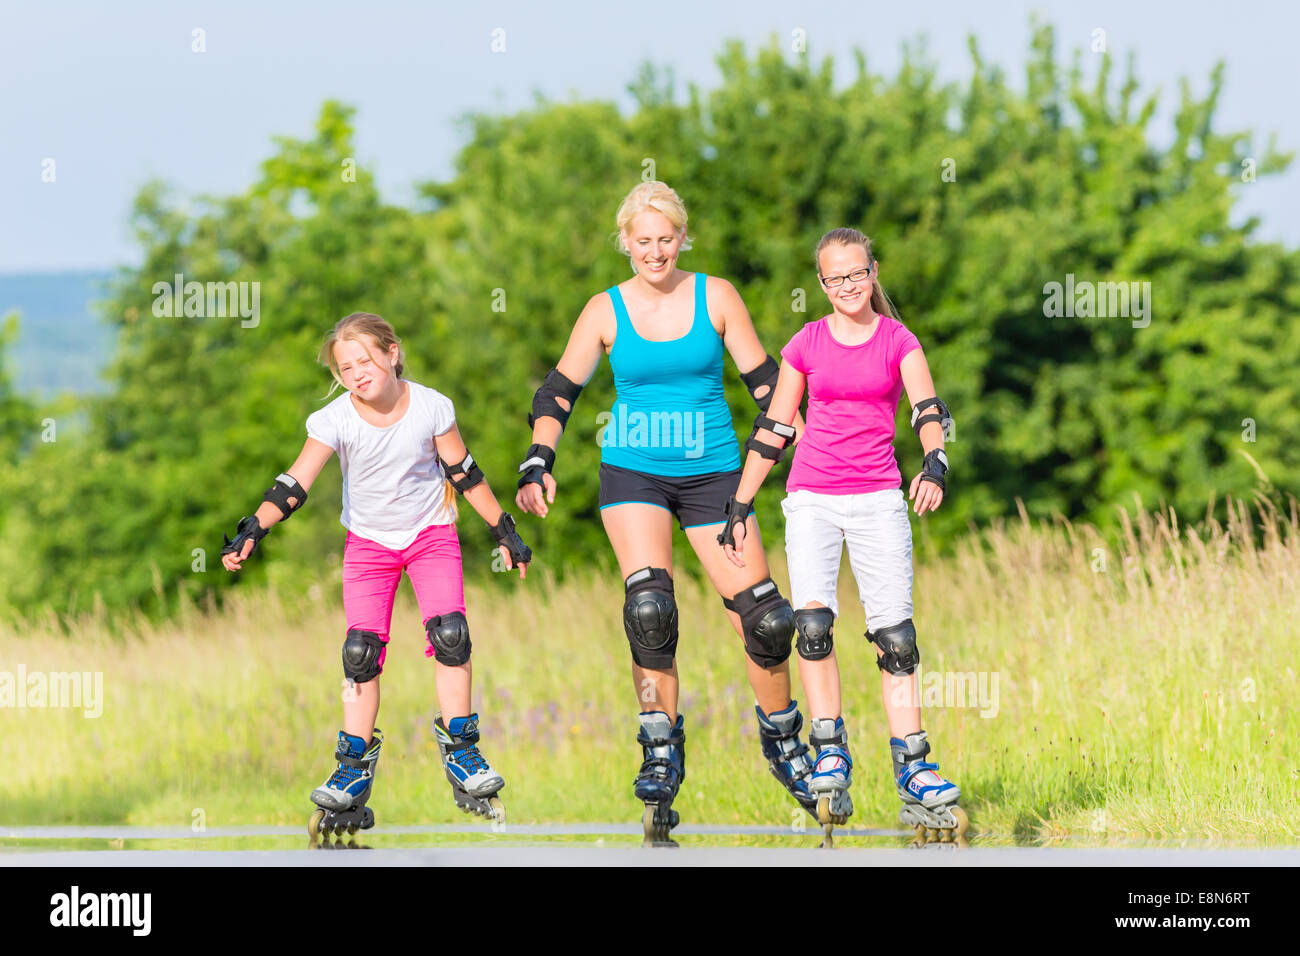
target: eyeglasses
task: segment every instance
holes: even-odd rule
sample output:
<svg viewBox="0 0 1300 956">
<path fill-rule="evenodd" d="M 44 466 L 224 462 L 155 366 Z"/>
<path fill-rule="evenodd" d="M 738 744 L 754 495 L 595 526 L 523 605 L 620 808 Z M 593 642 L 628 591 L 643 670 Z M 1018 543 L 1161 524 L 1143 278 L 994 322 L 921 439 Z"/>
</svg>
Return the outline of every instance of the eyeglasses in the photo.
<svg viewBox="0 0 1300 956">
<path fill-rule="evenodd" d="M 828 289 L 838 288 L 843 283 L 846 278 L 855 283 L 859 283 L 865 281 L 872 273 L 874 269 L 874 261 L 867 268 L 857 270 L 847 275 L 825 276 L 821 276 L 820 280 L 823 286 Z"/>
</svg>

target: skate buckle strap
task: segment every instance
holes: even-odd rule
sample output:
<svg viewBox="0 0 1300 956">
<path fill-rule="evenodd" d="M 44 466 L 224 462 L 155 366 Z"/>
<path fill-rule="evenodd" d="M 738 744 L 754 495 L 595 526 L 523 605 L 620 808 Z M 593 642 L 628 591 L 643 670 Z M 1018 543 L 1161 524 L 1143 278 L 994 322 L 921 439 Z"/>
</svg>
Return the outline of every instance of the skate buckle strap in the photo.
<svg viewBox="0 0 1300 956">
<path fill-rule="evenodd" d="M 342 751 L 336 751 L 336 759 L 341 765 L 360 770 L 364 770 L 368 768 L 373 761 L 368 761 L 362 758 L 355 758 Z"/>
<path fill-rule="evenodd" d="M 644 760 L 639 772 L 638 777 L 650 774 L 658 778 L 669 779 L 673 776 L 679 774 L 676 764 L 670 758 L 662 757 L 652 757 Z"/>
</svg>

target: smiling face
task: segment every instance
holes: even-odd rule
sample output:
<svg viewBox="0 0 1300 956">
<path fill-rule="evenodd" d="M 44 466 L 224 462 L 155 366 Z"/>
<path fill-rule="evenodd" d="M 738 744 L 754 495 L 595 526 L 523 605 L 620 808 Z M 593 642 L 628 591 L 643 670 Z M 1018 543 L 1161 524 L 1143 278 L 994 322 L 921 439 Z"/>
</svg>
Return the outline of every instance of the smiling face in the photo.
<svg viewBox="0 0 1300 956">
<path fill-rule="evenodd" d="M 622 235 L 632 263 L 639 276 L 654 284 L 672 274 L 684 236 L 684 231 L 678 231 L 664 214 L 654 209 L 646 209 L 636 215 Z"/>
<path fill-rule="evenodd" d="M 862 245 L 856 243 L 847 245 L 833 244 L 823 249 L 818 258 L 821 279 L 859 274 L 870 268 L 871 273 L 856 280 L 846 278 L 836 287 L 827 289 L 823 282 L 822 287 L 835 311 L 850 318 L 872 315 L 871 303 L 875 282 L 878 278 L 878 267 L 871 262 L 866 249 Z"/>
<path fill-rule="evenodd" d="M 372 335 L 363 334 L 357 338 L 342 338 L 335 343 L 333 352 L 341 380 L 346 388 L 364 400 L 372 401 L 389 387 L 390 382 L 396 380 L 395 367 L 401 349 L 396 343 L 385 353 Z"/>
</svg>

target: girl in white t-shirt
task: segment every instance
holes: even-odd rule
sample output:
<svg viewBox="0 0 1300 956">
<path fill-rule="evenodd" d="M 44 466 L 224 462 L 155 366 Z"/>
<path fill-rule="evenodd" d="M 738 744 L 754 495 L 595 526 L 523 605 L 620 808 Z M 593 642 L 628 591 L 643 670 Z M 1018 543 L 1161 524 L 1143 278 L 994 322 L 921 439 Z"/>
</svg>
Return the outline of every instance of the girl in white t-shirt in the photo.
<svg viewBox="0 0 1300 956">
<path fill-rule="evenodd" d="M 338 452 L 343 475 L 341 523 L 348 529 L 343 564 L 343 596 L 348 628 L 342 656 L 347 686 L 344 695 L 344 728 L 339 734 L 336 771 L 310 797 L 318 807 L 309 824 L 310 837 L 373 827 L 373 812 L 366 806 L 383 735 L 375 726 L 379 704 L 379 675 L 383 669 L 396 590 L 404 570 L 411 579 L 427 634 L 426 655 L 436 658 L 435 684 L 441 711 L 435 719 L 434 731 L 458 807 L 503 821 L 505 811 L 497 795 L 505 783 L 478 751 L 478 715 L 471 712 L 471 645 L 465 613 L 461 556 L 455 527 L 457 489 L 491 527 L 507 568 L 518 567 L 522 580 L 532 556 L 463 444 L 451 401 L 439 392 L 403 378 L 404 355 L 392 326 L 375 314 L 354 313 L 339 321 L 321 347 L 320 358 L 347 392 L 306 419 L 308 438 L 296 462 L 268 490 L 255 514 L 240 521 L 235 539 L 226 543 L 222 560 L 227 569 L 236 572 L 271 526 L 298 508 L 331 454 Z"/>
</svg>

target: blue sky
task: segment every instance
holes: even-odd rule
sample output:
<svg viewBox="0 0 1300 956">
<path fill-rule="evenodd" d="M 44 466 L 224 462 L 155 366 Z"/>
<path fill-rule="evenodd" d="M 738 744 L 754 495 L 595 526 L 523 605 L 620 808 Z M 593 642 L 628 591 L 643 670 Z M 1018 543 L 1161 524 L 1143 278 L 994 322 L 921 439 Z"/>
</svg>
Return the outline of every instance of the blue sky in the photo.
<svg viewBox="0 0 1300 956">
<path fill-rule="evenodd" d="M 902 40 L 924 35 L 945 80 L 969 76 L 966 34 L 977 35 L 985 59 L 1000 63 L 1019 86 L 1033 11 L 1056 27 L 1059 60 L 1074 46 L 1087 51 L 1098 27 L 1120 66 L 1132 49 L 1144 91 L 1163 91 L 1152 138 L 1166 141 L 1180 76 L 1200 95 L 1217 58 L 1228 64 L 1218 128 L 1255 131 L 1260 148 L 1274 131 L 1281 150 L 1300 149 L 1300 59 L 1293 50 L 1300 14 L 1294 3 L 1266 2 L 1234 6 L 1205 2 L 994 3 L 933 1 L 925 4 L 824 2 L 806 8 L 789 2 L 611 4 L 594 2 L 533 3 L 133 2 L 116 3 L 5 4 L 0 15 L 0 272 L 101 268 L 138 261 L 126 218 L 134 192 L 148 177 L 162 177 L 182 195 L 238 193 L 251 182 L 275 135 L 307 136 L 322 100 L 335 97 L 358 107 L 358 160 L 373 169 L 388 200 L 406 204 L 415 181 L 446 176 L 464 135 L 455 119 L 467 111 L 524 109 L 537 90 L 557 100 L 575 96 L 629 102 L 624 89 L 644 59 L 672 67 L 680 83 L 716 84 L 714 57 L 728 37 L 742 39 L 751 50 L 775 35 L 788 47 L 792 30 L 803 29 L 813 58 L 831 55 L 846 76 L 854 47 L 865 49 L 872 70 L 891 74 L 900 62 Z M 1239 217 L 1260 216 L 1262 237 L 1300 246 L 1300 161 L 1286 175 L 1239 187 Z M 42 162 L 55 159 L 55 183 L 41 182 Z M 192 52 L 193 30 L 203 29 L 206 53 Z M 491 51 L 495 29 L 504 29 L 505 53 Z M 1084 55 L 1085 69 L 1093 73 L 1097 58 Z"/>
</svg>

